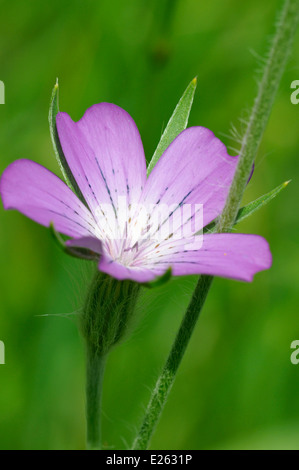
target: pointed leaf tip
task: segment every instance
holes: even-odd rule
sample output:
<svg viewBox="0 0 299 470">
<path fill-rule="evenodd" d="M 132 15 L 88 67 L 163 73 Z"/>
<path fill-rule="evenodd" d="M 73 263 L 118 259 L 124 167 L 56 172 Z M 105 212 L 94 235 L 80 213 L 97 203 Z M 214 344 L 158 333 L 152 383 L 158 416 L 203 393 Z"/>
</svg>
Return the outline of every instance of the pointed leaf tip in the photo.
<svg viewBox="0 0 299 470">
<path fill-rule="evenodd" d="M 249 216 L 258 210 L 269 202 L 273 199 L 289 184 L 290 180 L 283 183 L 275 188 L 271 191 L 262 196 L 243 207 L 238 211 L 238 214 L 234 225 L 235 225 Z"/>
<path fill-rule="evenodd" d="M 289 184 L 291 180 L 290 180 L 283 183 L 275 188 L 271 191 L 262 196 L 239 209 L 234 225 L 238 224 L 240 222 L 251 215 L 262 207 L 267 204 L 273 199 Z M 216 231 L 217 219 L 204 228 L 204 233 L 213 233 Z"/>
<path fill-rule="evenodd" d="M 66 183 L 70 188 L 79 198 L 84 204 L 86 204 L 85 200 L 69 167 L 61 146 L 57 130 L 56 123 L 56 117 L 59 112 L 59 93 L 58 77 L 57 79 L 52 92 L 49 110 L 48 118 L 51 138 L 56 158 Z"/>
<path fill-rule="evenodd" d="M 147 173 L 148 177 L 151 172 L 161 156 L 166 149 L 177 136 L 187 127 L 189 116 L 193 102 L 194 96 L 196 90 L 197 82 L 197 77 L 195 77 L 189 84 L 179 101 L 164 131 L 156 149 L 152 158 L 148 166 Z"/>
</svg>

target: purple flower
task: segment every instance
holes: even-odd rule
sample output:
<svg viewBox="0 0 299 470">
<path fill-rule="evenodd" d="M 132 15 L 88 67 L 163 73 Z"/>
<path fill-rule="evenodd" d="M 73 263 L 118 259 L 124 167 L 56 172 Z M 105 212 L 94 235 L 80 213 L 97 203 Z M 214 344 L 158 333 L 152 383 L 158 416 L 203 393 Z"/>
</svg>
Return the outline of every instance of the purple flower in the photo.
<svg viewBox="0 0 299 470">
<path fill-rule="evenodd" d="M 120 280 L 129 279 L 139 282 L 147 282 L 162 274 L 171 266 L 172 275 L 207 274 L 247 281 L 251 281 L 255 273 L 271 267 L 271 254 L 266 240 L 259 236 L 240 234 L 204 234 L 199 248 L 191 241 L 196 231 L 207 225 L 221 214 L 234 174 L 238 158 L 229 156 L 224 145 L 208 129 L 201 127 L 191 127 L 180 133 L 163 154 L 148 178 L 146 174 L 146 164 L 142 142 L 136 125 L 127 112 L 113 104 L 101 103 L 90 107 L 79 122 L 75 122 L 65 113 L 58 113 L 56 121 L 59 139 L 69 167 L 86 202 L 82 203 L 62 180 L 45 168 L 32 161 L 23 159 L 14 162 L 3 173 L 0 183 L 0 191 L 5 209 L 16 209 L 42 225 L 48 226 L 53 223 L 57 231 L 69 237 L 68 246 L 87 248 L 98 255 L 98 269 Z M 201 204 L 203 209 L 201 226 L 194 227 L 199 210 L 197 204 Z M 190 208 L 188 216 L 182 214 L 182 207 Z M 147 208 L 147 214 L 142 217 L 140 206 Z M 160 217 L 153 224 L 154 215 L 159 213 L 161 206 Z"/>
</svg>

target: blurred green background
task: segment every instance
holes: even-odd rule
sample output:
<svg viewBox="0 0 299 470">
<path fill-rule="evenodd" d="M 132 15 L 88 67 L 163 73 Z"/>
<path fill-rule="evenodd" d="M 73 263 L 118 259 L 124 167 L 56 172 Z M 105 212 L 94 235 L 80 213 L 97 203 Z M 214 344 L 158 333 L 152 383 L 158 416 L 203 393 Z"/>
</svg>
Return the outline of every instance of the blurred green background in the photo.
<svg viewBox="0 0 299 470">
<path fill-rule="evenodd" d="M 257 57 L 265 53 L 281 1 L 261 2 L 175 0 L 31 1 L 0 1 L 2 16 L 0 38 L 1 79 L 5 84 L 5 105 L 0 105 L 0 171 L 17 158 L 30 158 L 59 174 L 49 135 L 47 117 L 51 91 L 57 76 L 60 84 L 60 108 L 77 121 L 91 104 L 103 101 L 113 102 L 126 109 L 136 121 L 142 136 L 146 154 L 150 158 L 175 105 L 190 80 L 197 75 L 199 82 L 189 124 L 207 126 L 229 146 L 238 146 L 228 137 L 233 124 L 242 132 L 241 118 L 246 118 L 254 98 L 260 62 Z M 277 199 L 238 227 L 238 231 L 263 235 L 269 241 L 273 256 L 273 269 L 257 274 L 252 284 L 220 279 L 215 281 L 182 364 L 170 397 L 152 442 L 151 449 L 299 449 L 299 367 L 290 362 L 291 342 L 299 338 L 298 305 L 299 226 L 298 219 L 298 107 L 290 103 L 290 83 L 299 77 L 299 34 L 286 70 L 257 160 L 255 172 L 246 192 L 244 202 L 250 201 L 288 179 L 293 181 Z M 6 365 L 0 365 L 0 449 L 83 449 L 85 444 L 84 391 L 84 352 L 76 321 L 90 273 L 90 266 L 61 254 L 47 230 L 16 212 L 6 212 L 0 208 L 0 339 L 5 343 Z M 103 407 L 103 443 L 110 449 L 125 449 L 131 442 L 154 383 L 163 364 L 197 279 L 190 277 L 175 280 L 153 292 L 146 292 L 142 299 L 137 325 L 131 337 L 110 354 L 105 377 Z"/>
</svg>

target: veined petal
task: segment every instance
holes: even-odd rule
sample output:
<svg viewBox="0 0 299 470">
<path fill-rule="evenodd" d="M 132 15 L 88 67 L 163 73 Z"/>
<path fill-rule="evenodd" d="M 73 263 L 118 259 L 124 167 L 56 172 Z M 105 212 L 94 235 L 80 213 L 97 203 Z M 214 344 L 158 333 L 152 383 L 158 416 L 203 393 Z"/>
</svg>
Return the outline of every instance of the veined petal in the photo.
<svg viewBox="0 0 299 470">
<path fill-rule="evenodd" d="M 272 258 L 267 241 L 262 237 L 257 235 L 237 234 L 226 233 L 224 234 L 208 234 L 203 236 L 203 241 L 202 246 L 199 250 L 188 249 L 188 245 L 182 245 L 181 241 L 176 247 L 175 242 L 168 252 L 162 246 L 158 254 L 152 256 L 151 260 L 147 260 L 147 267 L 155 269 L 159 267 L 166 269 L 171 266 L 173 275 L 176 276 L 194 274 L 204 274 L 246 281 L 252 281 L 254 274 L 260 271 L 271 268 Z"/>
<path fill-rule="evenodd" d="M 98 238 L 91 236 L 86 236 L 84 237 L 68 240 L 64 243 L 69 253 L 74 255 L 80 258 L 91 260 L 98 260 L 102 252 L 102 242 Z"/>
<path fill-rule="evenodd" d="M 203 205 L 203 225 L 196 228 L 199 230 L 217 217 L 221 212 L 225 204 L 226 199 L 236 168 L 238 157 L 230 157 L 223 143 L 208 129 L 201 127 L 192 127 L 183 131 L 168 147 L 149 176 L 144 192 L 142 200 L 144 204 L 166 205 L 170 208 L 170 217 L 174 218 L 183 205 L 190 204 L 191 216 L 195 214 L 196 204 Z M 183 217 L 184 224 L 188 217 Z M 177 220 L 173 225 L 177 227 Z"/>
<path fill-rule="evenodd" d="M 133 266 L 126 266 L 110 258 L 107 254 L 103 253 L 100 259 L 98 267 L 100 271 L 104 272 L 115 278 L 119 280 L 124 280 L 129 279 L 141 283 L 145 283 L 151 281 L 157 277 L 163 274 L 166 270 L 163 266 L 159 266 L 151 267 L 143 266 L 139 267 Z"/>
<path fill-rule="evenodd" d="M 128 113 L 116 105 L 105 103 L 100 103 L 89 108 L 78 122 L 74 122 L 66 113 L 58 113 L 56 120 L 57 128 L 61 145 L 69 166 L 83 195 L 96 219 L 101 221 L 105 220 L 109 232 L 109 225 L 115 226 L 115 220 L 110 220 L 117 217 L 119 198 L 125 199 L 127 207 L 130 203 L 138 201 L 146 180 L 146 163 L 141 139 L 135 123 Z"/>
<path fill-rule="evenodd" d="M 54 174 L 42 166 L 30 160 L 22 159 L 14 162 L 6 168 L 1 177 L 0 186 L 0 192 L 5 209 L 15 209 L 42 225 L 47 226 L 52 222 L 58 231 L 70 237 L 77 237 L 95 234 L 95 222 L 91 214 L 67 185 Z"/>
<path fill-rule="evenodd" d="M 95 237 L 91 236 L 86 236 L 84 237 L 71 239 L 66 241 L 66 245 L 67 247 L 76 248 L 83 248 L 91 251 L 99 255 L 101 254 L 102 250 L 102 244 L 101 240 Z"/>
</svg>

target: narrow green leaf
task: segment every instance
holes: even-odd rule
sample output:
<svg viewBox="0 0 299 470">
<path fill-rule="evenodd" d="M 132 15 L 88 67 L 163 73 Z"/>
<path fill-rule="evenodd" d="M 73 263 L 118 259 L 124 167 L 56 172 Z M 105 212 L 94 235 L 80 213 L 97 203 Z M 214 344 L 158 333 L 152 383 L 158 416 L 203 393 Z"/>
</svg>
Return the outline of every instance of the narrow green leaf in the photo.
<svg viewBox="0 0 299 470">
<path fill-rule="evenodd" d="M 147 175 L 149 175 L 153 169 L 159 159 L 163 153 L 166 149 L 179 133 L 186 129 L 188 122 L 188 120 L 191 109 L 196 88 L 197 84 L 197 78 L 194 78 L 188 86 L 178 103 L 166 127 L 160 140 L 153 156 L 148 166 Z"/>
<path fill-rule="evenodd" d="M 234 225 L 240 222 L 255 212 L 268 203 L 273 199 L 288 185 L 290 181 L 286 181 L 280 185 L 264 195 L 252 202 L 241 208 L 238 212 L 236 220 L 234 224 Z"/>
<path fill-rule="evenodd" d="M 59 87 L 57 78 L 52 94 L 50 104 L 48 120 L 49 120 L 50 133 L 53 146 L 56 158 L 66 183 L 76 194 L 80 199 L 81 201 L 85 203 L 84 197 L 83 196 L 69 167 L 65 157 L 60 143 L 58 134 L 56 126 L 56 117 L 59 111 L 58 93 Z"/>
<path fill-rule="evenodd" d="M 262 207 L 268 203 L 273 199 L 288 185 L 290 181 L 286 181 L 269 192 L 248 204 L 240 209 L 239 210 L 234 225 L 238 224 L 240 222 L 251 215 Z M 216 225 L 217 223 L 217 219 L 212 222 L 204 228 L 204 233 L 211 233 L 215 232 Z"/>
</svg>

